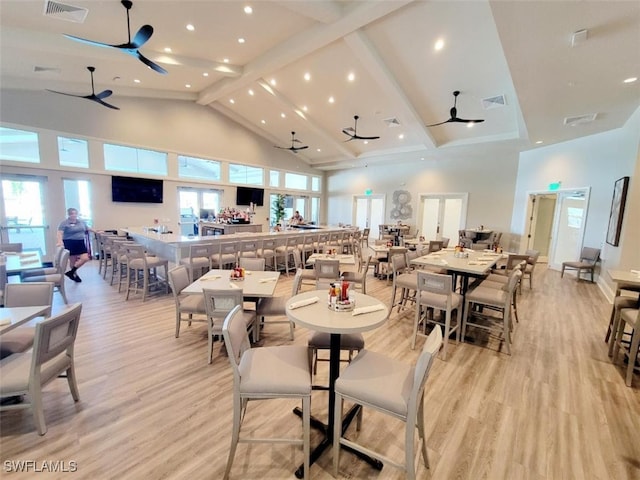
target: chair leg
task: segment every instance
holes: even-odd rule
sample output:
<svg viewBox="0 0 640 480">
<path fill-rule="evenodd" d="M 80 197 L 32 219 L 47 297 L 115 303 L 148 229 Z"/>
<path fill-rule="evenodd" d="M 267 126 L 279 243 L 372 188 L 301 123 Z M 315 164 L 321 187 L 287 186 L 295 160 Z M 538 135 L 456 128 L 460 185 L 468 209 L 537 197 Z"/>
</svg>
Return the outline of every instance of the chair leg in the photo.
<svg viewBox="0 0 640 480">
<path fill-rule="evenodd" d="M 177 310 L 176 313 L 176 327 L 175 338 L 179 338 L 180 327 L 181 319 L 181 315 L 179 310 Z"/>
<path fill-rule="evenodd" d="M 66 370 L 67 380 L 69 385 L 70 391 L 75 402 L 79 402 L 79 392 L 76 378 L 74 365 L 73 364 Z"/>
<path fill-rule="evenodd" d="M 422 447 L 421 449 L 424 463 L 426 468 L 430 470 L 430 464 L 428 458 L 428 454 L 426 444 L 426 438 L 424 420 L 424 393 L 422 399 L 419 400 L 418 407 L 417 416 L 418 414 L 417 422 L 418 432 L 422 442 Z"/>
<path fill-rule="evenodd" d="M 417 336 L 418 326 L 420 321 L 421 311 L 421 305 L 417 304 L 416 305 L 416 312 L 414 321 L 414 325 L 411 344 L 411 350 L 415 349 L 415 345 Z"/>
<path fill-rule="evenodd" d="M 561 278 L 563 278 L 563 275 L 565 270 L 565 266 L 563 264 L 561 271 Z"/>
<path fill-rule="evenodd" d="M 628 363 L 626 377 L 626 386 L 631 387 L 634 368 L 636 359 L 638 354 L 638 350 L 640 342 L 640 333 L 639 328 L 635 328 L 633 332 L 630 347 Z"/>
<path fill-rule="evenodd" d="M 451 311 L 447 310 L 445 313 L 445 323 L 442 353 L 442 360 L 445 361 L 447 354 L 447 349 L 451 332 Z"/>
<path fill-rule="evenodd" d="M 33 411 L 34 421 L 39 435 L 44 435 L 47 433 L 47 429 L 44 416 L 42 400 L 42 396 L 41 385 L 33 385 L 29 390 L 29 395 L 31 402 L 31 407 Z"/>
<path fill-rule="evenodd" d="M 308 480 L 310 471 L 310 411 L 311 395 L 307 396 L 304 396 L 302 401 L 303 415 L 303 449 L 304 461 L 303 459 L 304 470 L 303 479 Z"/>
<path fill-rule="evenodd" d="M 229 475 L 233 462 L 237 446 L 239 439 L 240 425 L 241 421 L 241 400 L 239 394 L 235 393 L 234 396 L 234 404 L 233 421 L 232 434 L 231 445 L 228 459 L 226 467 L 223 478 L 228 479 Z"/>
<path fill-rule="evenodd" d="M 415 461 L 415 448 L 414 444 L 415 432 L 416 425 L 407 418 L 407 421 L 405 423 L 405 460 L 406 480 L 415 480 L 416 476 Z"/>
</svg>

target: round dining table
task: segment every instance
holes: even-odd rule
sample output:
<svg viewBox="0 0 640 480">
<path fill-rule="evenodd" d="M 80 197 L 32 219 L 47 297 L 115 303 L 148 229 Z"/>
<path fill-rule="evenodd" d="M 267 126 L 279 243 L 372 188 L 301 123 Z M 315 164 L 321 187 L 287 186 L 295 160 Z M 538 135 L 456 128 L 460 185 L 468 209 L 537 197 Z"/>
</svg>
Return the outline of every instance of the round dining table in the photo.
<svg viewBox="0 0 640 480">
<path fill-rule="evenodd" d="M 335 383 L 339 375 L 340 361 L 340 346 L 342 334 L 355 333 L 373 330 L 384 324 L 388 317 L 389 311 L 388 307 L 375 297 L 357 292 L 351 293 L 350 298 L 355 299 L 355 311 L 335 311 L 330 309 L 328 305 L 328 290 L 322 290 L 308 291 L 297 295 L 288 300 L 286 304 L 286 313 L 288 318 L 298 325 L 312 330 L 330 333 L 328 420 L 326 426 L 318 421 L 313 422 L 316 426 L 320 424 L 325 433 L 325 438 L 310 454 L 310 463 L 314 463 L 326 448 L 332 444 L 334 423 L 335 399 Z M 383 464 L 379 461 L 353 451 L 377 469 L 381 469 Z M 354 409 L 348 416 L 347 425 L 358 411 Z M 302 478 L 303 470 L 302 465 L 296 472 L 296 477 Z M 357 314 L 363 309 L 368 310 L 375 309 L 367 313 Z"/>
</svg>

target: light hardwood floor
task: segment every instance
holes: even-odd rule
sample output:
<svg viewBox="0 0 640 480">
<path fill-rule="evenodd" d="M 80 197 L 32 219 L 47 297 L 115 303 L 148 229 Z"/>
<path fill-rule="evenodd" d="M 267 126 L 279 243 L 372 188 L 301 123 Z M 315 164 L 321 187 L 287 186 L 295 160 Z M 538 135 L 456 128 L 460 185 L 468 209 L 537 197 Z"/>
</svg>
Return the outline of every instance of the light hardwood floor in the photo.
<svg viewBox="0 0 640 480">
<path fill-rule="evenodd" d="M 640 479 L 640 380 L 636 375 L 633 389 L 624 385 L 622 367 L 611 365 L 603 338 L 611 309 L 596 285 L 560 277 L 558 272 L 540 269 L 531 291 L 526 284 L 519 302 L 520 322 L 515 328 L 511 357 L 498 351 L 498 343 L 452 345 L 447 361 L 436 359 L 427 386 L 425 414 L 431 470 L 420 467 L 419 478 L 446 479 Z M 3 478 L 33 478 L 33 473 L 6 473 L 6 462 L 22 460 L 78 462 L 74 478 L 125 479 L 221 479 L 228 453 L 231 424 L 231 370 L 222 344 L 217 342 L 212 366 L 207 364 L 206 328 L 203 324 L 183 325 L 180 338 L 174 338 L 174 304 L 171 296 L 159 296 L 144 303 L 138 298 L 128 301 L 97 274 L 97 261 L 81 268 L 82 284 L 67 283 L 69 301 L 84 303 L 76 350 L 76 363 L 81 402 L 73 403 L 65 379 L 56 380 L 45 388 L 44 404 L 48 433 L 43 437 L 37 436 L 29 409 L 0 414 L 0 453 Z M 301 450 L 287 445 L 239 445 L 231 478 L 290 479 L 301 458 Z M 383 328 L 365 334 L 367 348 L 413 363 L 424 341 L 420 339 L 416 351 L 409 348 L 413 314 L 399 315 L 394 311 Z M 263 435 L 301 432 L 298 419 L 290 413 L 295 402 L 276 400 L 250 404 L 245 428 Z M 374 448 L 383 448 L 402 461 L 402 423 L 367 410 L 360 437 Z M 346 452 L 341 457 L 340 478 L 399 479 L 405 476 L 388 466 L 379 473 Z M 287 324 L 265 326 L 260 345 L 289 344 Z M 328 452 L 311 468 L 311 479 L 331 479 L 331 456 Z M 367 292 L 388 302 L 391 292 L 387 283 L 369 277 Z M 326 392 L 313 393 L 312 408 L 314 415 L 326 418 Z M 281 278 L 276 289 L 282 294 L 290 293 L 291 278 Z M 296 327 L 295 344 L 306 344 L 307 331 Z M 69 478 L 70 473 L 42 474 L 38 478 Z M 318 382 L 326 378 L 327 363 L 321 363 Z M 357 435 L 353 425 L 348 434 Z"/>
</svg>

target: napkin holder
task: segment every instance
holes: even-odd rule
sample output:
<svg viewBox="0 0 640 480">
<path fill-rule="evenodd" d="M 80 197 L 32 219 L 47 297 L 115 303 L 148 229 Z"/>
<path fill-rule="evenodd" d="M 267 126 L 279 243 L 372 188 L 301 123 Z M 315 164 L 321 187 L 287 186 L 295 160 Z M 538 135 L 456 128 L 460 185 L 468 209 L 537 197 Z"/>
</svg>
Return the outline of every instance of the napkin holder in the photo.
<svg viewBox="0 0 640 480">
<path fill-rule="evenodd" d="M 467 252 L 455 252 L 454 255 L 455 258 L 467 258 L 469 257 L 469 253 Z"/>
</svg>

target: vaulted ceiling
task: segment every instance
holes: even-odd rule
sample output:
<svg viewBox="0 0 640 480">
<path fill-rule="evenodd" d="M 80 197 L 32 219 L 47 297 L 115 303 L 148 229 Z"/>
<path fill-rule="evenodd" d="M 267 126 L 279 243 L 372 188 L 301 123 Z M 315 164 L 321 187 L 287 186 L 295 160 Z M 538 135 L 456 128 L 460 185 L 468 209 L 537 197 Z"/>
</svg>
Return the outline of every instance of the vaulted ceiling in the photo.
<svg viewBox="0 0 640 480">
<path fill-rule="evenodd" d="M 163 76 L 118 49 L 100 47 L 71 40 L 65 34 L 113 45 L 128 42 L 126 8 L 118 1 L 89 1 L 1 0 L 0 5 L 0 84 L 2 88 L 49 89 L 85 95 L 92 92 L 87 66 L 95 66 L 95 92 L 109 89 L 115 92 L 106 101 L 116 106 L 121 96 L 172 98 L 209 106 L 280 147 L 291 146 L 291 134 L 310 148 L 291 154 L 321 169 L 347 168 L 375 162 L 463 155 L 473 159 L 479 152 L 520 151 L 621 127 L 640 104 L 640 81 L 624 83 L 627 78 L 640 77 L 640 2 L 628 1 L 479 1 L 457 2 L 411 0 L 363 1 L 134 1 L 130 13 L 132 39 L 143 24 L 153 25 L 153 34 L 139 52 L 169 72 Z M 457 99 L 457 116 L 468 119 L 485 119 L 481 124 L 449 123 L 432 127 L 425 126 L 449 119 L 456 89 L 461 92 Z M 357 133 L 364 136 L 381 136 L 376 141 L 349 140 L 343 130 L 354 125 L 354 115 L 358 115 Z M 87 109 L 102 109 L 99 104 L 87 104 Z M 128 115 L 124 108 L 111 115 Z M 86 101 L 69 96 L 68 102 Z"/>
</svg>

